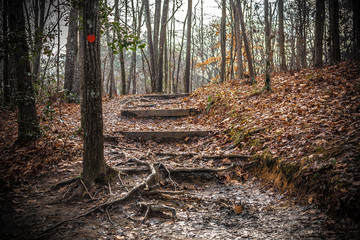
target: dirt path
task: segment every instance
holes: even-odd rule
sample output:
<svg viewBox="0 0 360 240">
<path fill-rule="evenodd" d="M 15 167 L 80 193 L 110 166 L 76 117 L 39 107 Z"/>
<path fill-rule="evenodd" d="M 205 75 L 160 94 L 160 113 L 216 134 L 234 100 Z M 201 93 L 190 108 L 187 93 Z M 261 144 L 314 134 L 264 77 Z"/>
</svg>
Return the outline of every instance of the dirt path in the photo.
<svg viewBox="0 0 360 240">
<path fill-rule="evenodd" d="M 280 193 L 270 186 L 249 175 L 243 167 L 247 162 L 241 155 L 241 150 L 233 146 L 226 136 L 217 129 L 193 124 L 193 116 L 162 118 L 156 117 L 139 119 L 129 116 L 118 116 L 121 109 L 178 109 L 191 108 L 191 104 L 185 96 L 170 98 L 141 97 L 137 96 L 111 100 L 104 103 L 104 116 L 106 143 L 105 148 L 105 158 L 110 165 L 118 169 L 137 169 L 142 171 L 122 173 L 109 186 L 97 189 L 89 189 L 93 199 L 67 201 L 69 187 L 64 187 L 57 190 L 51 190 L 51 186 L 63 179 L 69 179 L 81 173 L 81 159 L 76 158 L 33 185 L 26 188 L 15 188 L 11 193 L 1 194 L 1 205 L 8 207 L 1 207 L 1 239 L 32 239 L 41 235 L 44 231 L 58 222 L 79 214 L 90 208 L 123 196 L 127 191 L 140 182 L 148 175 L 147 171 L 126 160 L 136 158 L 151 162 L 161 162 L 170 169 L 183 168 L 223 168 L 232 164 L 236 166 L 231 170 L 215 173 L 181 173 L 172 175 L 172 181 L 166 176 L 161 177 L 158 190 L 165 191 L 178 191 L 174 193 L 137 194 L 126 203 L 114 205 L 102 211 L 65 223 L 44 235 L 44 239 L 356 239 L 359 233 L 355 228 L 347 226 L 347 220 L 335 221 L 313 205 L 302 205 L 289 196 Z M 151 136 L 146 140 L 125 136 L 119 132 L 142 132 L 169 131 L 181 132 L 192 131 L 212 131 L 205 136 L 182 136 L 182 139 L 160 138 L 153 141 Z M 145 211 L 139 211 L 139 202 L 145 202 L 160 206 L 165 206 L 176 210 L 176 218 L 173 218 L 171 211 L 161 211 L 145 217 Z"/>
</svg>

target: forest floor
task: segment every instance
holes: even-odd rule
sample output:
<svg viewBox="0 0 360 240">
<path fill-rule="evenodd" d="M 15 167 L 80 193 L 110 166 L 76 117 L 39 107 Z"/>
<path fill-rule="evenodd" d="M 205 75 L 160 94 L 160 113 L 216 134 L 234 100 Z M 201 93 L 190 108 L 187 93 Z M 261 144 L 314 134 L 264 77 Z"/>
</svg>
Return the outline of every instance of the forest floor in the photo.
<svg viewBox="0 0 360 240">
<path fill-rule="evenodd" d="M 260 77 L 256 86 L 250 86 L 237 80 L 229 81 L 223 84 L 215 84 L 199 89 L 190 96 L 170 99 L 129 96 L 104 99 L 103 106 L 105 145 L 105 159 L 110 166 L 124 171 L 107 186 L 88 189 L 90 195 L 81 199 L 71 199 L 71 190 L 75 183 L 55 189 L 50 188 L 60 182 L 80 175 L 82 164 L 82 148 L 79 105 L 59 103 L 39 106 L 43 136 L 28 146 L 13 145 L 16 139 L 16 114 L 10 111 L 1 110 L 0 121 L 0 188 L 0 233 L 1 239 L 238 239 L 356 239 L 360 234 L 360 230 L 353 220 L 359 218 L 360 180 L 359 172 L 360 76 L 360 64 L 349 62 L 319 70 L 312 69 L 272 76 L 272 92 L 263 92 Z M 84 217 L 70 220 L 90 209 L 123 196 L 148 175 L 147 169 L 128 162 L 131 157 L 152 163 L 161 163 L 169 169 L 190 168 L 223 169 L 234 165 L 232 169 L 216 172 L 173 172 L 170 179 L 165 173 L 159 181 L 159 191 L 141 191 L 125 202 L 113 205 Z M 121 109 L 169 109 L 196 107 L 201 114 L 178 118 L 156 118 L 142 119 L 120 116 Z M 180 140 L 143 140 L 124 137 L 120 131 L 163 131 L 167 130 L 177 131 L 200 130 L 212 130 L 208 136 L 186 137 Z M 148 203 L 163 209 L 147 216 L 146 211 L 140 211 L 139 203 Z M 68 219 L 69 220 L 52 229 L 55 224 Z"/>
</svg>

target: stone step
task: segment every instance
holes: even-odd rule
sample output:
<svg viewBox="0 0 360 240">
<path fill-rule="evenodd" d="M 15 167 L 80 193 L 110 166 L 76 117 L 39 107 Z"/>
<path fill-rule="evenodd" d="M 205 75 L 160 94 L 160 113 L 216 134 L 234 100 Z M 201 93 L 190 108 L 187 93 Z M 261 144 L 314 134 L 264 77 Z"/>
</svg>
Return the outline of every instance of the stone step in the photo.
<svg viewBox="0 0 360 240">
<path fill-rule="evenodd" d="M 180 93 L 178 94 L 151 94 L 143 95 L 140 97 L 149 98 L 154 98 L 171 99 L 181 97 L 186 97 L 190 95 L 187 93 Z"/>
<path fill-rule="evenodd" d="M 114 132 L 117 134 L 123 134 L 125 137 L 130 138 L 140 138 L 144 140 L 148 140 L 153 139 L 153 140 L 168 139 L 181 139 L 187 137 L 199 136 L 200 137 L 208 136 L 212 131 L 207 131 L 201 130 L 197 131 L 191 130 L 193 131 L 134 131 L 128 131 Z"/>
<path fill-rule="evenodd" d="M 144 118 L 153 117 L 182 117 L 187 116 L 194 115 L 198 112 L 196 108 L 192 108 L 190 109 L 145 109 L 141 110 L 137 109 L 131 110 L 133 109 L 122 110 L 121 112 L 121 116 L 130 117 Z"/>
</svg>

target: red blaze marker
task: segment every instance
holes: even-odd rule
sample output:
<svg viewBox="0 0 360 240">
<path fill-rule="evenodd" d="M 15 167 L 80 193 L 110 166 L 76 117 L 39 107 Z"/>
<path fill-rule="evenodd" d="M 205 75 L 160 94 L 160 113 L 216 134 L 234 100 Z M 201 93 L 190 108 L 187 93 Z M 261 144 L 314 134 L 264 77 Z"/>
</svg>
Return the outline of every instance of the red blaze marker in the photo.
<svg viewBox="0 0 360 240">
<path fill-rule="evenodd" d="M 95 41 L 95 36 L 91 34 L 87 36 L 88 43 L 89 42 L 91 43 Z"/>
</svg>

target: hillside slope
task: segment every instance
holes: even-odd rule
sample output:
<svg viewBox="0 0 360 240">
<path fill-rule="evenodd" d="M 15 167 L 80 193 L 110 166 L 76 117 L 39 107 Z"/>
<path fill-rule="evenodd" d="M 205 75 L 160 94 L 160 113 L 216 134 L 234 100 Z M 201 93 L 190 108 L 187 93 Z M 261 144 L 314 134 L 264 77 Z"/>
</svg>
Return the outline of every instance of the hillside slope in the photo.
<svg viewBox="0 0 360 240">
<path fill-rule="evenodd" d="M 228 81 L 222 84 L 213 84 L 199 89 L 192 94 L 193 99 L 200 109 L 204 110 L 202 115 L 196 120 L 202 123 L 214 125 L 223 129 L 230 135 L 235 145 L 246 154 L 250 154 L 259 160 L 259 167 L 253 170 L 264 179 L 271 181 L 284 190 L 295 193 L 310 203 L 314 202 L 326 208 L 331 212 L 352 217 L 356 219 L 360 219 L 360 176 L 359 172 L 360 134 L 360 62 L 345 62 L 335 66 L 328 67 L 321 69 L 308 69 L 297 72 L 272 75 L 272 92 L 263 91 L 263 79 L 258 77 L 256 86 L 250 86 L 237 80 Z"/>
</svg>

